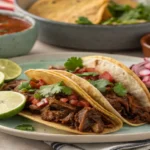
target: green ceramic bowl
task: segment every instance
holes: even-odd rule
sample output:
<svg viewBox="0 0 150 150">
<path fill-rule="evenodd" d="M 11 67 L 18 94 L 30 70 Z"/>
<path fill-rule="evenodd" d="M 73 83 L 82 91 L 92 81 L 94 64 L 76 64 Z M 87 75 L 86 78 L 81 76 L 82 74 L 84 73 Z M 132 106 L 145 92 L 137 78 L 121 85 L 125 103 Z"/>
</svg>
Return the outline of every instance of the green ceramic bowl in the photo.
<svg viewBox="0 0 150 150">
<path fill-rule="evenodd" d="M 30 23 L 32 25 L 29 28 L 20 32 L 9 34 L 1 35 L 0 38 L 0 58 L 7 58 L 19 56 L 28 54 L 32 48 L 37 38 L 37 33 L 38 33 L 36 21 L 30 17 L 29 17 L 17 12 L 3 11 L 4 10 L 0 11 L 0 14 L 6 15 L 19 18 Z"/>
</svg>

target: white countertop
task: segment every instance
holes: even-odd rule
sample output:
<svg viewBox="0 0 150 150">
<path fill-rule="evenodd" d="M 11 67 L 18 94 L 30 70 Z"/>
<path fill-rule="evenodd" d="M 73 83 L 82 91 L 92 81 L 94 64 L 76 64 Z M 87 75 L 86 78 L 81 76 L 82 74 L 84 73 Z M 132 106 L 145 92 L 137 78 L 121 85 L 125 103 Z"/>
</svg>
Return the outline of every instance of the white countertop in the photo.
<svg viewBox="0 0 150 150">
<path fill-rule="evenodd" d="M 50 150 L 50 147 L 46 144 L 43 143 L 45 142 L 32 140 L 25 139 L 18 137 L 13 136 L 2 133 L 0 133 L 0 150 Z M 29 55 L 31 55 L 43 53 L 53 53 L 74 51 L 76 50 L 72 50 L 61 48 L 60 48 L 53 46 L 49 46 L 45 44 L 40 42 L 36 42 L 36 43 Z M 129 51 L 115 52 L 115 54 L 127 55 L 132 56 L 143 57 L 142 51 L 138 50 L 140 51 Z M 77 50 L 76 52 L 78 52 Z"/>
</svg>

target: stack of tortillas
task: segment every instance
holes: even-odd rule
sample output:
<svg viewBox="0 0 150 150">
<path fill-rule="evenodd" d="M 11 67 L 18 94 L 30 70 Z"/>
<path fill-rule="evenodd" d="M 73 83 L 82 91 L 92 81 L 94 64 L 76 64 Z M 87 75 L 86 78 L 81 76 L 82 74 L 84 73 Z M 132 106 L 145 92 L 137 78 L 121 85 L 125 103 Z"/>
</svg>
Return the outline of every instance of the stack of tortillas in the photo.
<svg viewBox="0 0 150 150">
<path fill-rule="evenodd" d="M 78 20 L 78 18 L 82 16 L 87 18 L 94 24 L 99 24 L 103 19 L 103 15 L 106 20 L 109 16 L 110 15 L 107 10 L 107 6 L 109 2 L 109 0 L 38 0 L 37 3 L 36 1 L 28 11 L 38 16 L 48 19 L 61 22 L 72 23 L 76 23 L 76 20 Z M 105 12 L 105 16 L 104 14 Z"/>
</svg>

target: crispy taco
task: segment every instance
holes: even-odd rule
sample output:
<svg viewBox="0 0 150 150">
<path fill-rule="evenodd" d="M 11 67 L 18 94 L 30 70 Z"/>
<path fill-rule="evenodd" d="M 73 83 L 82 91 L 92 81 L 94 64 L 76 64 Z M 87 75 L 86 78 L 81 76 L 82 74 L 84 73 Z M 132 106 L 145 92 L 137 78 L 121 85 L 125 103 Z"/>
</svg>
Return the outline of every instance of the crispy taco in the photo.
<svg viewBox="0 0 150 150">
<path fill-rule="evenodd" d="M 120 118 L 126 123 L 132 126 L 137 126 L 141 125 L 145 123 L 150 123 L 150 95 L 148 90 L 141 80 L 128 68 L 120 62 L 114 59 L 102 56 L 89 56 L 87 57 L 79 58 L 73 57 L 67 60 L 67 61 L 64 65 L 65 67 L 63 68 L 51 66 L 49 69 L 67 76 L 74 82 L 75 82 L 86 92 L 97 102 L 103 107 L 116 115 Z"/>
<path fill-rule="evenodd" d="M 93 24 L 98 24 L 102 21 L 104 13 L 106 9 L 109 2 L 109 0 L 38 0 L 29 8 L 29 12 L 31 12 L 31 13 L 44 18 L 56 21 L 64 22 L 69 23 L 76 23 L 77 20 L 81 17 L 84 17 L 83 20 L 85 20 L 85 18 L 89 18 L 87 19 Z M 81 22 L 82 20 L 82 18 L 81 18 Z"/>
<path fill-rule="evenodd" d="M 13 81 L 3 87 L 3 90 L 14 90 L 20 92 L 25 95 L 27 100 L 25 109 L 20 113 L 20 115 L 27 118 L 42 124 L 62 130 L 78 134 L 103 134 L 118 131 L 122 126 L 122 121 L 117 117 L 103 108 L 96 102 L 82 89 L 75 83 L 67 77 L 50 71 L 49 73 L 41 70 L 29 70 L 24 73 L 32 80 L 28 81 Z"/>
</svg>

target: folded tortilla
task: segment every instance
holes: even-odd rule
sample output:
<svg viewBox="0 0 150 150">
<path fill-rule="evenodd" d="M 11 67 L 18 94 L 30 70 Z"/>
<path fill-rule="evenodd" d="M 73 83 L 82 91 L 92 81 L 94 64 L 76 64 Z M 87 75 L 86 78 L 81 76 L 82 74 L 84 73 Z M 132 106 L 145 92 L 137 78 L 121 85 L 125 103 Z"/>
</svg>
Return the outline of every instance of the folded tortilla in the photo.
<svg viewBox="0 0 150 150">
<path fill-rule="evenodd" d="M 122 127 L 122 121 L 116 116 L 106 110 L 90 97 L 83 89 L 79 87 L 80 86 L 72 81 L 72 80 L 65 76 L 54 72 L 49 71 L 49 72 L 43 70 L 37 69 L 39 70 L 31 70 L 33 69 L 26 71 L 25 73 L 29 78 L 38 80 L 41 79 L 46 83 L 49 84 L 54 84 L 63 81 L 64 84 L 69 87 L 81 96 L 81 97 L 89 102 L 91 106 L 102 113 L 104 117 L 105 117 L 111 122 L 112 126 L 113 127 L 104 128 L 103 132 L 99 134 L 101 134 L 108 133 L 117 131 L 118 130 Z M 87 132 L 81 132 L 75 129 L 72 129 L 68 126 L 53 122 L 47 121 L 42 120 L 40 116 L 41 115 L 34 114 L 28 111 L 23 111 L 19 114 L 22 116 L 32 120 L 39 123 L 52 127 L 62 130 L 78 134 L 95 134 L 97 133 Z"/>
<path fill-rule="evenodd" d="M 127 67 L 120 62 L 112 58 L 101 56 L 90 56 L 86 57 L 83 57 L 84 66 L 90 68 L 94 68 L 101 74 L 106 71 L 110 73 L 115 81 L 117 82 L 121 82 L 125 87 L 131 95 L 132 95 L 137 99 L 140 104 L 140 106 L 146 107 L 150 106 L 150 96 L 149 92 L 144 83 L 140 80 L 138 76 Z M 144 122 L 142 123 L 133 123 L 126 119 L 121 116 L 111 105 L 98 89 L 96 88 L 86 80 L 76 75 L 69 72 L 64 71 L 60 70 L 53 70 L 57 73 L 60 73 L 68 77 L 73 81 L 76 83 L 86 92 L 97 102 L 103 107 L 114 114 L 118 116 L 124 122 L 132 126 L 138 126 L 144 124 Z"/>
<path fill-rule="evenodd" d="M 76 23 L 76 19 L 77 21 L 79 17 L 85 17 L 89 19 L 93 24 L 98 24 L 102 21 L 104 12 L 107 7 L 109 0 L 39 0 L 33 4 L 29 10 L 29 12 L 38 16 L 48 19 L 61 22 L 72 23 Z M 107 15 L 106 15 L 104 16 L 109 16 Z"/>
</svg>

